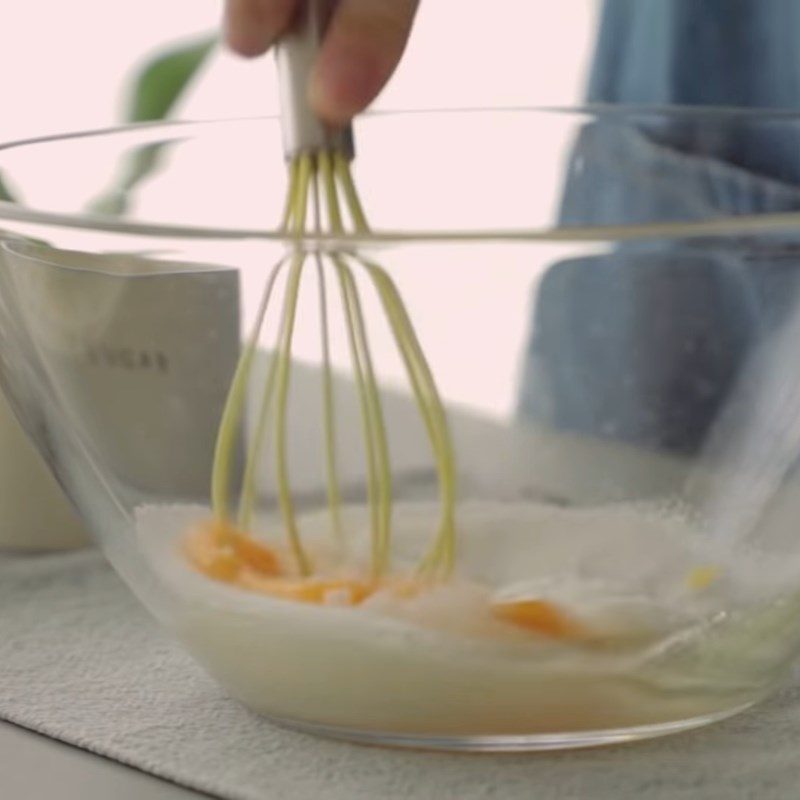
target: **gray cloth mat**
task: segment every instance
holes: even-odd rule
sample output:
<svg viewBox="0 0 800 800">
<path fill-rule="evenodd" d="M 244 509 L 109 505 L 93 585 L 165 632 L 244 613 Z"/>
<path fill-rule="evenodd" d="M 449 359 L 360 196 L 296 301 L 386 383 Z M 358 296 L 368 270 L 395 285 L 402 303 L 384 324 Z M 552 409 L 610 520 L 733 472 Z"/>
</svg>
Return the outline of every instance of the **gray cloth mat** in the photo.
<svg viewBox="0 0 800 800">
<path fill-rule="evenodd" d="M 532 800 L 683 800 L 784 800 L 796 796 L 800 772 L 800 687 L 790 688 L 761 708 L 702 731 L 622 747 L 567 753 L 508 755 L 464 755 L 382 750 L 321 739 L 275 727 L 232 701 L 162 633 L 95 551 L 58 556 L 0 557 L 0 718 L 190 787 L 230 800 L 333 798 L 344 800 Z"/>
</svg>

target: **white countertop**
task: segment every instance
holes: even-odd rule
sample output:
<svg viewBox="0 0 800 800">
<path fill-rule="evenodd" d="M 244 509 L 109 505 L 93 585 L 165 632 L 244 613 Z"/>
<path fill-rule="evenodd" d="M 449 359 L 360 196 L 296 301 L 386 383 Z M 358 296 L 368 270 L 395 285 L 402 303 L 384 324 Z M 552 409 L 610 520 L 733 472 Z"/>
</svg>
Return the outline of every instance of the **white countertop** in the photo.
<svg viewBox="0 0 800 800">
<path fill-rule="evenodd" d="M 51 798 L 62 800 L 187 800 L 209 796 L 183 788 L 112 761 L 7 723 L 0 721 L 0 772 L 2 776 L 2 795 L 5 800 L 43 800 Z"/>
</svg>

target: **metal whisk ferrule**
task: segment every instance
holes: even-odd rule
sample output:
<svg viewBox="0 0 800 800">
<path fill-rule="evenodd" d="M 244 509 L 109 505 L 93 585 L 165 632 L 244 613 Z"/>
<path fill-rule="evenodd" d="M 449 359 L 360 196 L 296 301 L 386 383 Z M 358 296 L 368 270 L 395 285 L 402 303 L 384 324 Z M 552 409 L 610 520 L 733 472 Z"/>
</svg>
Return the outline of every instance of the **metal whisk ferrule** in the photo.
<svg viewBox="0 0 800 800">
<path fill-rule="evenodd" d="M 313 65 L 337 0 L 308 0 L 300 4 L 291 29 L 284 34 L 276 47 L 276 54 L 279 82 L 284 149 L 287 159 L 291 159 L 303 152 L 314 152 L 325 149 L 339 151 L 352 159 L 354 152 L 352 130 L 350 126 L 334 129 L 322 122 L 312 111 L 307 98 L 307 90 Z"/>
</svg>

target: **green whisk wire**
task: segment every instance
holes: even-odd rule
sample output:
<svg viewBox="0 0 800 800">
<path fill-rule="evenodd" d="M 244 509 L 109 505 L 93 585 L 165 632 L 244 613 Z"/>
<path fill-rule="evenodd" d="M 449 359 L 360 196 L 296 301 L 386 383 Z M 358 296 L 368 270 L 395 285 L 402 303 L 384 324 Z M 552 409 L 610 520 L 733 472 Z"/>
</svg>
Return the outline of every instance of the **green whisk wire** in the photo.
<svg viewBox="0 0 800 800">
<path fill-rule="evenodd" d="M 365 453 L 373 574 L 377 579 L 390 569 L 393 503 L 393 483 L 387 427 L 367 333 L 367 327 L 356 278 L 348 259 L 364 269 L 375 289 L 405 369 L 430 442 L 438 476 L 441 512 L 437 533 L 430 548 L 419 563 L 419 575 L 431 579 L 449 577 L 455 562 L 455 510 L 457 483 L 453 449 L 446 413 L 431 371 L 397 286 L 383 267 L 353 252 L 330 253 L 341 296 L 346 333 L 361 415 Z M 237 367 L 218 435 L 212 483 L 212 503 L 216 519 L 227 520 L 230 512 L 229 481 L 236 433 L 241 422 L 248 380 L 268 304 L 281 270 L 289 262 L 275 351 L 269 363 L 253 439 L 246 459 L 237 523 L 242 530 L 252 525 L 257 493 L 257 473 L 274 408 L 275 476 L 279 509 L 289 544 L 301 576 L 312 575 L 313 567 L 302 542 L 295 511 L 288 468 L 287 416 L 291 376 L 292 346 L 305 254 L 299 241 L 293 255 L 287 255 L 273 268 L 257 315 L 256 324 Z M 345 233 L 342 202 L 356 232 L 364 233 L 370 230 L 347 159 L 342 153 L 323 151 L 302 154 L 293 160 L 283 228 L 301 237 L 306 231 L 310 197 L 314 217 L 313 230 L 320 232 L 323 200 L 333 234 Z M 337 476 L 335 414 L 327 295 L 322 257 L 318 250 L 314 256 L 318 278 L 322 360 L 323 424 L 328 504 L 334 533 L 342 542 L 341 493 Z"/>
<path fill-rule="evenodd" d="M 335 400 L 333 384 L 330 343 L 330 334 L 325 270 L 319 250 L 315 248 L 314 257 L 317 270 L 318 290 L 318 300 L 320 312 L 321 347 L 323 375 L 323 421 L 325 449 L 327 496 L 332 528 L 337 543 L 342 547 L 345 543 L 341 515 L 341 492 L 337 475 L 335 414 Z M 319 234 L 322 228 L 321 213 L 321 197 L 319 183 L 319 168 L 314 172 L 313 193 L 314 231 Z"/>
<path fill-rule="evenodd" d="M 377 578 L 388 569 L 389 551 L 388 544 L 391 537 L 392 483 L 388 442 L 378 388 L 366 335 L 364 321 L 356 284 L 352 272 L 341 254 L 333 253 L 331 259 L 336 270 L 341 292 L 351 356 L 362 415 L 362 422 L 367 470 L 367 488 L 370 511 L 370 531 L 372 539 L 372 571 Z M 332 157 L 323 151 L 318 158 L 326 195 L 326 204 L 333 233 L 344 233 L 344 227 L 338 199 Z"/>
<path fill-rule="evenodd" d="M 439 477 L 441 505 L 442 509 L 438 533 L 433 546 L 420 565 L 420 573 L 432 577 L 440 570 L 446 578 L 452 571 L 455 560 L 455 505 L 457 497 L 457 483 L 452 443 L 446 414 L 430 369 L 408 313 L 394 282 L 382 267 L 356 255 L 354 259 L 365 268 L 375 284 L 403 361 L 431 443 Z M 357 232 L 366 233 L 370 230 L 347 159 L 340 155 L 335 159 L 335 169 L 341 183 L 351 217 Z"/>
<path fill-rule="evenodd" d="M 285 295 L 278 352 L 275 425 L 275 448 L 276 478 L 279 507 L 289 544 L 301 575 L 308 576 L 312 571 L 311 563 L 303 546 L 298 527 L 291 492 L 288 470 L 287 416 L 291 371 L 292 342 L 300 284 L 305 255 L 299 244 L 289 270 Z M 305 154 L 300 157 L 297 194 L 294 201 L 293 229 L 296 234 L 302 234 L 307 213 L 309 191 L 313 166 L 311 155 Z"/>
</svg>

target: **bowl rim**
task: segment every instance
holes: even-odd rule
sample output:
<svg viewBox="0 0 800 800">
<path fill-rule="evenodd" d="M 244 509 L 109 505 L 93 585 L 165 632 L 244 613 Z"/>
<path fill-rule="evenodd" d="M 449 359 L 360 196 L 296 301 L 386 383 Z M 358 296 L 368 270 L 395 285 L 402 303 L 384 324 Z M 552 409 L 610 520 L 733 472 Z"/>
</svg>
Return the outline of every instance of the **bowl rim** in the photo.
<svg viewBox="0 0 800 800">
<path fill-rule="evenodd" d="M 0 236 L 9 232 L 1 230 L 3 221 L 41 226 L 122 234 L 133 236 L 190 240 L 251 240 L 304 245 L 314 248 L 340 249 L 411 244 L 506 242 L 510 243 L 541 242 L 563 243 L 578 242 L 610 243 L 615 242 L 718 237 L 733 238 L 762 233 L 776 234 L 800 228 L 800 211 L 763 214 L 727 215 L 689 222 L 572 226 L 550 226 L 530 228 L 413 230 L 374 229 L 365 233 L 292 233 L 277 229 L 219 228 L 204 226 L 126 220 L 112 216 L 88 213 L 52 212 L 24 206 L 12 201 L 0 200 Z M 377 118 L 422 115 L 481 114 L 493 113 L 559 115 L 594 118 L 634 118 L 702 120 L 707 118 L 738 119 L 761 124 L 791 122 L 800 126 L 800 111 L 794 109 L 659 105 L 587 104 L 576 106 L 499 106 L 377 110 L 367 111 L 362 118 Z M 215 119 L 160 120 L 123 124 L 72 132 L 48 134 L 0 143 L 0 153 L 14 149 L 150 130 L 178 131 L 205 130 L 226 126 L 279 121 L 278 115 Z"/>
</svg>

